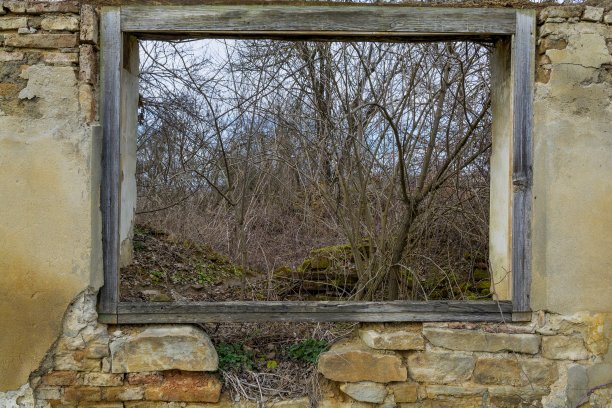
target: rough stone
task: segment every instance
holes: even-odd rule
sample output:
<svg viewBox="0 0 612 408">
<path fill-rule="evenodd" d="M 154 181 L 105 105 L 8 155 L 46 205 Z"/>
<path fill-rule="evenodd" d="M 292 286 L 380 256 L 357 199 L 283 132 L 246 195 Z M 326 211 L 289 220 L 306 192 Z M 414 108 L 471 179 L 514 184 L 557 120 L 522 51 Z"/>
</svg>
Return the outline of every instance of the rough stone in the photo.
<svg viewBox="0 0 612 408">
<path fill-rule="evenodd" d="M 16 30 L 23 27 L 27 27 L 27 17 L 4 17 L 0 19 L 0 30 Z"/>
<path fill-rule="evenodd" d="M 64 386 L 73 384 L 76 380 L 77 376 L 77 372 L 73 371 L 53 371 L 42 376 L 41 382 L 42 384 Z"/>
<path fill-rule="evenodd" d="M 64 48 L 74 48 L 77 44 L 77 38 L 76 34 L 32 34 L 24 35 L 15 34 L 11 35 L 7 35 L 5 39 L 5 45 L 10 47 L 25 48 L 57 49 Z"/>
<path fill-rule="evenodd" d="M 269 404 L 270 407 L 275 408 L 311 408 L 311 403 L 308 397 L 300 398 L 280 401 Z M 186 408 L 198 408 L 190 404 L 188 404 Z"/>
<path fill-rule="evenodd" d="M 26 12 L 29 14 L 56 13 L 78 13 L 80 9 L 79 1 L 32 1 L 27 2 Z"/>
<path fill-rule="evenodd" d="M 420 352 L 408 356 L 408 367 L 410 378 L 416 381 L 423 382 L 428 382 L 438 384 L 443 384 L 467 381 L 471 376 L 475 363 L 475 358 L 470 355 L 464 355 L 457 353 Z"/>
<path fill-rule="evenodd" d="M 482 395 L 487 391 L 487 387 L 459 386 L 435 385 L 427 385 L 426 388 L 427 398 L 434 398 L 443 395 L 455 396 L 476 395 Z"/>
<path fill-rule="evenodd" d="M 122 385 L 123 381 L 123 374 L 97 373 L 87 373 L 83 375 L 82 381 L 84 385 L 97 386 L 102 386 L 106 387 L 111 386 L 117 386 Z"/>
<path fill-rule="evenodd" d="M 571 364 L 567 370 L 567 379 L 565 392 L 567 397 L 568 405 L 572 407 L 578 406 L 578 402 L 585 396 L 585 390 L 588 390 L 588 377 L 586 367 L 576 364 Z"/>
<path fill-rule="evenodd" d="M 54 358 L 54 368 L 59 371 L 81 371 L 85 372 L 100 371 L 101 361 L 97 359 L 90 359 L 85 357 L 85 352 L 81 351 L 74 351 L 76 352 L 56 354 Z"/>
<path fill-rule="evenodd" d="M 79 28 L 79 19 L 74 16 L 67 16 L 64 15 L 60 16 L 47 16 L 42 19 L 41 23 L 41 27 L 43 30 L 54 31 L 77 31 Z"/>
<path fill-rule="evenodd" d="M 113 386 L 111 387 L 106 387 L 102 388 L 102 399 L 108 401 L 123 401 L 142 400 L 144 396 L 144 391 L 143 387 L 135 386 Z"/>
<path fill-rule="evenodd" d="M 575 336 L 563 336 L 560 335 L 556 336 L 545 336 L 542 340 L 542 354 L 545 358 L 557 360 L 583 360 L 588 358 L 588 352 L 581 337 Z"/>
<path fill-rule="evenodd" d="M 91 84 L 96 83 L 97 79 L 97 60 L 96 53 L 93 46 L 89 44 L 80 46 L 79 57 L 79 79 L 84 82 Z"/>
<path fill-rule="evenodd" d="M 161 373 L 153 372 L 147 372 L 143 373 L 131 373 L 127 374 L 127 379 L 128 383 L 132 385 L 153 384 L 161 383 L 163 380 L 163 376 Z"/>
<path fill-rule="evenodd" d="M 146 400 L 161 401 L 204 402 L 216 402 L 219 400 L 221 391 L 221 382 L 213 375 L 204 373 L 182 372 L 174 372 L 172 371 L 164 374 L 164 380 L 162 384 L 158 385 L 147 385 L 145 389 L 145 396 Z"/>
<path fill-rule="evenodd" d="M 4 1 L 3 2 L 3 7 L 8 9 L 11 12 L 17 14 L 22 14 L 26 12 L 26 3 L 23 1 L 18 1 L 6 0 Z"/>
<path fill-rule="evenodd" d="M 1 50 L 0 51 L 0 62 L 21 61 L 24 59 L 24 53 L 20 52 L 9 52 Z"/>
<path fill-rule="evenodd" d="M 402 403 L 407 403 L 416 402 L 418 399 L 418 383 L 411 383 L 405 382 L 403 383 L 394 383 L 389 385 L 389 389 L 390 389 L 394 396 L 395 402 Z"/>
<path fill-rule="evenodd" d="M 84 4 L 81 9 L 81 18 L 80 35 L 80 39 L 82 43 L 89 43 L 96 44 L 98 43 L 99 31 L 98 21 L 95 9 L 93 5 L 88 4 Z"/>
<path fill-rule="evenodd" d="M 575 17 L 580 17 L 582 13 L 582 6 L 554 6 L 552 7 L 548 7 L 541 11 L 540 16 L 540 21 L 545 21 L 550 18 L 561 18 L 565 19 Z"/>
<path fill-rule="evenodd" d="M 557 364 L 555 362 L 543 359 L 520 360 L 521 370 L 521 384 L 524 385 L 532 384 L 545 386 L 553 384 L 558 379 L 559 375 Z"/>
<path fill-rule="evenodd" d="M 48 64 L 61 65 L 69 65 L 77 63 L 79 59 L 77 53 L 48 52 L 43 52 L 42 57 L 43 61 Z"/>
<path fill-rule="evenodd" d="M 586 6 L 583 14 L 582 19 L 586 21 L 596 22 L 600 22 L 602 20 L 604 12 L 605 11 L 603 7 L 598 7 Z"/>
<path fill-rule="evenodd" d="M 83 386 L 75 386 L 73 387 L 68 387 L 64 389 L 63 400 L 69 402 L 94 401 L 101 401 L 101 387 Z"/>
<path fill-rule="evenodd" d="M 520 396 L 526 398 L 540 397 L 546 395 L 550 394 L 550 388 L 546 387 L 529 385 L 521 387 L 507 386 L 491 386 L 487 387 L 489 395 L 494 396 Z"/>
<path fill-rule="evenodd" d="M 385 331 L 369 330 L 360 330 L 359 332 L 361 339 L 367 346 L 375 349 L 398 350 L 424 350 L 425 346 L 424 340 L 421 334 L 420 330 L 408 331 L 410 330 Z"/>
<path fill-rule="evenodd" d="M 489 358 L 479 358 L 476 364 L 473 374 L 473 379 L 476 383 L 488 385 L 506 385 L 517 386 L 521 384 L 521 368 L 519 363 L 516 359 L 508 358 L 501 359 Z"/>
<path fill-rule="evenodd" d="M 218 358 L 215 348 L 207 335 L 202 331 L 191 326 L 175 326 L 171 327 L 154 327 L 148 328 L 141 332 L 122 338 L 114 340 L 110 345 L 113 373 L 159 371 L 177 369 L 188 371 L 216 371 L 218 367 Z"/>
<path fill-rule="evenodd" d="M 405 381 L 407 378 L 407 370 L 402 365 L 401 359 L 395 355 L 381 353 L 359 348 L 348 344 L 343 344 L 333 348 L 329 351 L 321 354 L 318 361 L 318 370 L 325 377 L 333 381 L 348 382 L 354 382 L 369 381 L 383 383 L 395 381 Z"/>
<path fill-rule="evenodd" d="M 61 387 L 57 386 L 40 386 L 35 389 L 34 394 L 36 399 L 43 400 L 61 400 Z"/>
<path fill-rule="evenodd" d="M 612 10 L 610 11 L 608 11 L 604 17 L 604 22 L 607 24 L 612 24 Z"/>
<path fill-rule="evenodd" d="M 382 403 L 387 395 L 387 390 L 385 386 L 381 384 L 373 382 L 359 382 L 357 383 L 346 383 L 340 385 L 340 390 L 352 398 L 358 401 L 374 403 Z"/>
<path fill-rule="evenodd" d="M 540 344 L 540 336 L 532 334 L 521 334 L 489 333 L 480 331 L 466 330 L 457 330 L 438 328 L 424 328 L 423 334 L 433 345 L 453 350 L 494 352 L 498 352 L 506 350 L 521 353 L 534 354 L 538 353 Z"/>
<path fill-rule="evenodd" d="M 92 85 L 88 84 L 81 84 L 79 87 L 79 105 L 82 117 L 85 122 L 90 123 L 96 120 L 97 102 L 94 94 Z"/>
</svg>

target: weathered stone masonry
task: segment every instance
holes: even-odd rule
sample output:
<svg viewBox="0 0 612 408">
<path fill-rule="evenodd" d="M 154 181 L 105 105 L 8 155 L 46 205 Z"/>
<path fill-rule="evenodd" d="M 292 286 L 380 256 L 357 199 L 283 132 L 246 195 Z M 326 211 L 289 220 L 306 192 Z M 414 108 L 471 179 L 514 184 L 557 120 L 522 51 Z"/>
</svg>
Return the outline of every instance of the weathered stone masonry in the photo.
<svg viewBox="0 0 612 408">
<path fill-rule="evenodd" d="M 0 1 L 0 295 L 0 391 L 0 407 L 105 407 L 110 408 L 255 407 L 254 403 L 232 400 L 221 392 L 216 353 L 203 330 L 194 326 L 109 326 L 97 323 L 95 291 L 99 288 L 99 229 L 96 132 L 98 72 L 97 60 L 98 22 L 95 7 L 77 2 Z M 569 407 L 582 406 L 610 408 L 612 401 L 612 261 L 609 253 L 610 201 L 610 159 L 611 147 L 612 12 L 604 7 L 550 7 L 540 12 L 537 54 L 534 135 L 534 278 L 531 304 L 536 310 L 530 323 L 513 324 L 439 323 L 413 324 L 363 324 L 353 337 L 335 345 L 319 359 L 321 394 L 318 407 Z M 267 405 L 305 408 L 312 404 L 307 398 Z M 23 232 L 19 219 L 29 218 L 37 228 Z"/>
</svg>

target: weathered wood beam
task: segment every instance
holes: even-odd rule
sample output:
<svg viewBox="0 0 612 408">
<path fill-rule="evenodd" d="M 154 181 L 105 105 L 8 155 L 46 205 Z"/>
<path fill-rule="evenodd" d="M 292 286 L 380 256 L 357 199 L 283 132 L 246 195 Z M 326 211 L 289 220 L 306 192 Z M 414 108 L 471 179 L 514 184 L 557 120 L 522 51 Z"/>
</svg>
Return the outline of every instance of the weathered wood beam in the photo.
<svg viewBox="0 0 612 408">
<path fill-rule="evenodd" d="M 230 6 L 122 6 L 121 11 L 121 25 L 124 32 L 206 32 L 211 33 L 220 32 L 267 33 L 272 34 L 311 33 L 316 32 L 318 36 L 334 35 L 352 33 L 356 35 L 369 34 L 373 36 L 384 34 L 411 35 L 419 36 L 436 34 L 489 35 L 507 35 L 515 33 L 516 23 L 516 12 L 510 9 L 448 8 L 425 8 L 382 6 L 313 6 L 234 5 Z"/>
</svg>

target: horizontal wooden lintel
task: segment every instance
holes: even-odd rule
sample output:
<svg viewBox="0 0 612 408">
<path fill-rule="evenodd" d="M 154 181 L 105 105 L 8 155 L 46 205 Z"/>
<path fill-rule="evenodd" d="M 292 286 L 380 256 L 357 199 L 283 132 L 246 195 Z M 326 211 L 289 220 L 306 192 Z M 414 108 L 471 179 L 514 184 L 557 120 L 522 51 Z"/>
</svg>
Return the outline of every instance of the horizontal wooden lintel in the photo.
<svg viewBox="0 0 612 408">
<path fill-rule="evenodd" d="M 237 32 L 266 34 L 299 32 L 308 33 L 351 33 L 363 35 L 370 33 L 396 33 L 404 35 L 444 34 L 483 35 L 509 35 L 515 33 L 516 23 L 516 11 L 511 9 L 481 8 L 436 8 L 400 7 L 373 5 L 363 6 L 343 4 L 343 7 L 310 5 L 305 6 L 279 5 L 176 6 L 121 6 L 121 29 L 125 32 L 188 32 L 192 31 L 211 32 Z"/>
</svg>

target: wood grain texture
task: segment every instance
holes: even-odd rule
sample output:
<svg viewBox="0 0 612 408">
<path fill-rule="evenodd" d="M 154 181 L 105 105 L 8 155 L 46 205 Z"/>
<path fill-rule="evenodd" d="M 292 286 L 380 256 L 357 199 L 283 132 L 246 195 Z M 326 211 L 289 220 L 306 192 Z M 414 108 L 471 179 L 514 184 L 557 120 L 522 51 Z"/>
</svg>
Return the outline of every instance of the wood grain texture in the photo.
<svg viewBox="0 0 612 408">
<path fill-rule="evenodd" d="M 517 11 L 517 26 L 513 41 L 512 69 L 513 77 L 513 174 L 512 253 L 513 299 L 513 312 L 530 312 L 531 262 L 531 219 L 532 197 L 532 131 L 533 109 L 533 92 L 535 61 L 535 13 L 531 11 Z"/>
<path fill-rule="evenodd" d="M 416 321 L 510 321 L 512 306 L 510 302 L 450 301 L 408 302 L 395 301 L 397 302 L 203 302 L 181 303 L 119 303 L 117 319 L 118 323 L 172 323 L 275 321 L 311 321 L 315 322 L 344 321 L 385 322 Z"/>
<path fill-rule="evenodd" d="M 400 35 L 447 34 L 514 34 L 516 25 L 515 12 L 509 9 L 425 8 L 379 6 L 304 6 L 245 5 L 237 6 L 125 6 L 121 8 L 121 18 L 122 30 L 130 32 L 179 32 L 183 31 L 210 32 L 290 33 L 294 32 L 326 34 L 351 33 L 359 34 L 394 33 Z"/>
<path fill-rule="evenodd" d="M 120 15 L 119 8 L 103 8 L 101 15 L 101 88 L 102 156 L 101 206 L 102 218 L 103 250 L 104 284 L 101 289 L 99 307 L 100 313 L 116 313 L 119 296 L 118 291 L 119 269 L 118 265 L 119 251 L 120 153 L 119 133 L 120 129 L 120 97 L 122 42 L 122 35 L 120 27 Z"/>
</svg>

